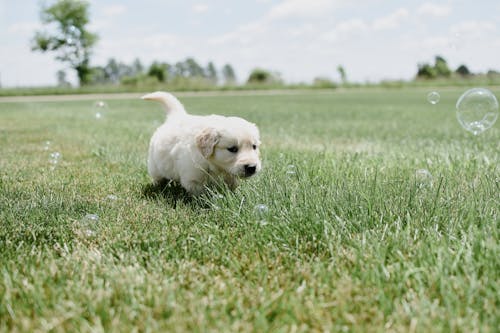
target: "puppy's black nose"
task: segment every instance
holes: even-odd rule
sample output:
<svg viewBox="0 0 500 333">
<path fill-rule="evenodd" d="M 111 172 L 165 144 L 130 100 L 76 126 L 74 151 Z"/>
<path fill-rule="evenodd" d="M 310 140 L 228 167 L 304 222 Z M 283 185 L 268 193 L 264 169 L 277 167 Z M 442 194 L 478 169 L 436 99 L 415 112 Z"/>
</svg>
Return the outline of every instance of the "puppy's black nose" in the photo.
<svg viewBox="0 0 500 333">
<path fill-rule="evenodd" d="M 248 177 L 254 175 L 256 171 L 256 165 L 244 165 L 245 177 Z"/>
</svg>

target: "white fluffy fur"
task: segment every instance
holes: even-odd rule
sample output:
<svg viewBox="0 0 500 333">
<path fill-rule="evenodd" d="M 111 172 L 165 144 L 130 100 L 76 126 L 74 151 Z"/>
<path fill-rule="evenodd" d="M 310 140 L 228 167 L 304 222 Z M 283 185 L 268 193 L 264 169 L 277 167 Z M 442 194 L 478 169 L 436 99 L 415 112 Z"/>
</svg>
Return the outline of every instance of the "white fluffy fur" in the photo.
<svg viewBox="0 0 500 333">
<path fill-rule="evenodd" d="M 238 186 L 238 179 L 249 177 L 261 170 L 261 164 L 259 153 L 260 140 L 258 128 L 253 124 L 239 117 L 226 117 L 217 115 L 201 116 L 189 115 L 176 97 L 166 92 L 156 92 L 143 96 L 141 99 L 159 101 L 164 107 L 168 116 L 165 123 L 158 128 L 153 135 L 150 142 L 148 161 L 148 171 L 154 183 L 167 179 L 177 181 L 189 192 L 195 195 L 200 194 L 209 182 L 223 179 L 232 190 Z"/>
</svg>

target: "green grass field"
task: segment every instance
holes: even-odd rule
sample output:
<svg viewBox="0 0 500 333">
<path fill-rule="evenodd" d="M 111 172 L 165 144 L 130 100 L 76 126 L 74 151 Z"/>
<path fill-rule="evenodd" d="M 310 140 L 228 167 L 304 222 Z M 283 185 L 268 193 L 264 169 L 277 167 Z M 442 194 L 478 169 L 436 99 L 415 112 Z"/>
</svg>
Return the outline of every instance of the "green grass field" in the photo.
<svg viewBox="0 0 500 333">
<path fill-rule="evenodd" d="M 221 190 L 193 200 L 176 186 L 152 187 L 145 168 L 149 138 L 165 116 L 159 105 L 135 99 L 106 100 L 110 108 L 101 120 L 95 118 L 91 100 L 48 102 L 0 102 L 0 332 L 15 331 L 216 332 L 344 332 L 497 332 L 500 325 L 500 215 L 499 124 L 476 138 L 460 127 L 455 116 L 455 103 L 465 88 L 442 89 L 438 105 L 426 102 L 427 89 L 360 89 L 251 95 L 190 96 L 179 97 L 191 113 L 237 115 L 259 124 L 262 137 L 263 173 L 243 183 L 234 193 Z M 60 152 L 58 164 L 50 163 L 49 153 Z M 419 169 L 427 169 L 432 177 L 422 178 Z"/>
</svg>

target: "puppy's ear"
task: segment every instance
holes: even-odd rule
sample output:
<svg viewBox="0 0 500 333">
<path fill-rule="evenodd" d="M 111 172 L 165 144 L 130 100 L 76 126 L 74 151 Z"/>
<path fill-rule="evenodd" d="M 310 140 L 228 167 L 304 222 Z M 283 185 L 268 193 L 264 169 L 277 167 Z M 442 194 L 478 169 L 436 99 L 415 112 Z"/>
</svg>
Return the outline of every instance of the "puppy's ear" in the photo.
<svg viewBox="0 0 500 333">
<path fill-rule="evenodd" d="M 213 153 L 215 146 L 218 142 L 220 138 L 220 134 L 216 130 L 212 128 L 206 128 L 196 136 L 196 143 L 200 151 L 205 158 L 210 157 Z"/>
</svg>

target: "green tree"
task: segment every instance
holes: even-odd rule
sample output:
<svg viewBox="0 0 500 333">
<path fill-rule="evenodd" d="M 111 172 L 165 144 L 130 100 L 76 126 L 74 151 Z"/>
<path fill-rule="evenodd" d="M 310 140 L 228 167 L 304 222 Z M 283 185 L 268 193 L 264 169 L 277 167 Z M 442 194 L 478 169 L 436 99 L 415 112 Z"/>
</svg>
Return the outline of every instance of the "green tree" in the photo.
<svg viewBox="0 0 500 333">
<path fill-rule="evenodd" d="M 213 62 L 209 62 L 206 69 L 206 75 L 209 80 L 215 84 L 217 84 L 218 80 L 218 78 L 217 71 Z"/>
<path fill-rule="evenodd" d="M 434 67 L 438 76 L 447 77 L 451 76 L 451 70 L 450 70 L 446 61 L 443 57 L 439 56 L 436 56 L 435 59 L 435 63 Z"/>
<path fill-rule="evenodd" d="M 417 78 L 429 79 L 433 79 L 437 77 L 437 73 L 434 67 L 427 63 L 423 63 L 425 64 L 420 64 L 418 65 Z"/>
<path fill-rule="evenodd" d="M 72 85 L 68 82 L 67 78 L 66 73 L 64 70 L 58 70 L 56 74 L 58 85 L 60 87 L 69 87 Z"/>
<path fill-rule="evenodd" d="M 467 66 L 462 64 L 457 68 L 455 72 L 459 75 L 464 77 L 468 76 L 472 74 L 468 68 Z"/>
<path fill-rule="evenodd" d="M 253 70 L 252 70 L 247 81 L 247 83 L 256 83 L 260 84 L 265 83 L 269 83 L 273 81 L 273 76 L 271 72 L 263 69 L 258 68 Z"/>
<path fill-rule="evenodd" d="M 342 65 L 338 65 L 340 66 L 337 66 L 337 72 L 339 73 L 341 80 L 342 83 L 345 84 L 347 83 L 347 77 L 345 69 Z"/>
<path fill-rule="evenodd" d="M 88 31 L 86 27 L 89 22 L 89 5 L 87 2 L 78 0 L 58 0 L 52 6 L 42 7 L 41 14 L 41 20 L 44 25 L 55 26 L 52 32 L 43 31 L 37 31 L 32 42 L 32 50 L 44 52 L 53 51 L 57 52 L 56 59 L 63 62 L 68 63 L 70 67 L 76 71 L 80 85 L 84 85 L 90 82 L 91 78 L 90 58 L 92 48 L 96 43 L 98 39 L 98 35 Z"/>
<path fill-rule="evenodd" d="M 151 77 L 155 77 L 159 82 L 166 82 L 168 78 L 168 73 L 170 65 L 166 63 L 161 63 L 154 61 L 149 68 L 147 75 Z"/>
<path fill-rule="evenodd" d="M 222 70 L 222 74 L 224 81 L 225 84 L 227 85 L 231 85 L 236 83 L 236 76 L 233 67 L 229 64 L 227 64 L 223 66 Z"/>
<path fill-rule="evenodd" d="M 205 72 L 203 68 L 192 58 L 188 58 L 184 61 L 187 77 L 193 78 L 200 77 L 205 77 Z"/>
</svg>

